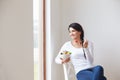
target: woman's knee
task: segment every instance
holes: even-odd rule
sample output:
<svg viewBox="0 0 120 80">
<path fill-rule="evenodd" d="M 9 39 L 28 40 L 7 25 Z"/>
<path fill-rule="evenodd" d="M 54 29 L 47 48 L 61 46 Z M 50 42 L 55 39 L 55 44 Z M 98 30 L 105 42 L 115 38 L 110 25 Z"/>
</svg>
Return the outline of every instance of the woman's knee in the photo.
<svg viewBox="0 0 120 80">
<path fill-rule="evenodd" d="M 103 67 L 101 65 L 97 65 L 95 68 L 99 70 L 103 71 Z"/>
<path fill-rule="evenodd" d="M 98 72 L 103 74 L 104 72 L 104 70 L 102 66 L 100 65 L 98 65 L 94 67 L 94 72 Z"/>
</svg>

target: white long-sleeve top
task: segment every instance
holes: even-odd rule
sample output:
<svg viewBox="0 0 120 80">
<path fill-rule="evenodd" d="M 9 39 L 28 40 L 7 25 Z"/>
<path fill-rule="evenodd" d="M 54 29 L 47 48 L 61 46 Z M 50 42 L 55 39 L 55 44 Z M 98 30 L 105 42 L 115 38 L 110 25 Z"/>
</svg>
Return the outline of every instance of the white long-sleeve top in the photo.
<svg viewBox="0 0 120 80">
<path fill-rule="evenodd" d="M 64 45 L 63 45 L 56 58 L 55 57 L 55 62 L 59 64 L 62 64 L 62 60 L 60 58 L 60 53 L 64 51 L 69 51 L 73 54 L 70 55 L 70 59 L 74 67 L 74 68 L 76 75 L 79 71 L 93 67 L 93 44 L 92 43 L 88 41 L 88 47 L 87 48 L 75 48 L 71 43 L 71 41 L 66 42 Z M 84 57 L 84 53 L 85 51 L 85 55 Z M 84 51 L 82 50 L 84 49 Z M 86 59 L 85 57 L 86 55 Z"/>
</svg>

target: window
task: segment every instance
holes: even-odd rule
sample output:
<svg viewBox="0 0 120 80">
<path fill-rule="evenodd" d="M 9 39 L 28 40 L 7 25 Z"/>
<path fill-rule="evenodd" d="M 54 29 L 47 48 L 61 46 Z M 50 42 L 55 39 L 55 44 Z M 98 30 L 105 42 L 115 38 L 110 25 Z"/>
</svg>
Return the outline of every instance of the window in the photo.
<svg viewBox="0 0 120 80">
<path fill-rule="evenodd" d="M 33 0 L 33 28 L 34 42 L 34 80 L 43 80 L 43 64 L 42 66 L 43 62 L 43 8 L 42 10 L 43 6 L 42 8 L 43 2 L 42 1 L 44 0 Z"/>
</svg>

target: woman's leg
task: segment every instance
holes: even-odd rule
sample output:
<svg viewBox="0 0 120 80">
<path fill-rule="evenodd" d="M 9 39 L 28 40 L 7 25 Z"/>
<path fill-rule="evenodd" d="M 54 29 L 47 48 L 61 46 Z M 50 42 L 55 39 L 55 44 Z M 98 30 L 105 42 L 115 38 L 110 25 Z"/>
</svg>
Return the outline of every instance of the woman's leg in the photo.
<svg viewBox="0 0 120 80">
<path fill-rule="evenodd" d="M 90 69 L 88 69 L 80 71 L 77 75 L 77 80 L 92 80 L 93 73 L 92 72 Z"/>
<path fill-rule="evenodd" d="M 93 68 L 93 79 L 91 80 L 106 80 L 106 78 L 104 76 L 104 70 L 102 66 L 99 65 Z"/>
</svg>

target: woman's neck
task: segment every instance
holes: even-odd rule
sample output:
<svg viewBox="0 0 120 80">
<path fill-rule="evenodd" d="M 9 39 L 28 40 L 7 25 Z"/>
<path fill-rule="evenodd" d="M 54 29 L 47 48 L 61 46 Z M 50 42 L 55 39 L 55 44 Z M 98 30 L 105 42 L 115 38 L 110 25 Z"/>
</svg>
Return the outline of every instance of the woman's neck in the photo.
<svg viewBox="0 0 120 80">
<path fill-rule="evenodd" d="M 75 39 L 71 41 L 74 43 L 77 44 L 82 44 L 82 41 L 79 39 Z"/>
<path fill-rule="evenodd" d="M 72 45 L 75 47 L 82 47 L 82 41 L 79 39 L 75 39 L 73 40 L 72 41 Z"/>
</svg>

